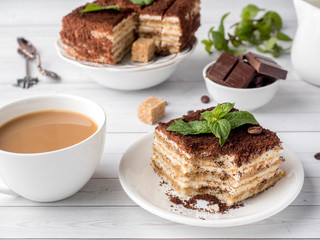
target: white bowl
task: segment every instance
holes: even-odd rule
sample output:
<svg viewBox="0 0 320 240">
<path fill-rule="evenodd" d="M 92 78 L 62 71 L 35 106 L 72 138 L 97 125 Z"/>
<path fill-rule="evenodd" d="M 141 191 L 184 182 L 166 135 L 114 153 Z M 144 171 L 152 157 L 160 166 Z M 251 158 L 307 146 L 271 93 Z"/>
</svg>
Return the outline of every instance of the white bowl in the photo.
<svg viewBox="0 0 320 240">
<path fill-rule="evenodd" d="M 77 112 L 85 115 L 92 119 L 98 126 L 97 131 L 92 135 L 86 139 L 72 146 L 53 151 L 38 153 L 16 153 L 0 150 L 0 174 L 1 178 L 13 192 L 25 198 L 39 202 L 46 202 L 57 201 L 69 197 L 81 189 L 87 182 L 94 172 L 99 162 L 103 152 L 106 132 L 106 117 L 103 109 L 95 103 L 85 98 L 69 95 L 56 94 L 50 95 L 35 96 L 16 101 L 0 108 L 0 126 L 9 121 L 22 115 L 34 112 L 46 110 L 64 110 Z M 7 193 L 10 191 L 4 191 L 0 188 L 0 193 Z"/>
<path fill-rule="evenodd" d="M 194 44 L 187 47 L 181 52 L 163 57 L 154 57 L 149 63 L 139 63 L 131 61 L 131 55 L 127 54 L 121 62 L 115 65 L 102 64 L 91 62 L 81 61 L 76 59 L 65 51 L 63 44 L 60 39 L 56 43 L 56 48 L 60 57 L 64 60 L 84 69 L 91 78 L 98 83 L 109 88 L 121 90 L 138 90 L 153 87 L 165 81 L 174 73 L 180 62 L 192 53 L 197 45 L 197 40 Z"/>
<path fill-rule="evenodd" d="M 203 72 L 203 77 L 205 81 L 206 86 L 209 93 L 215 101 L 219 103 L 228 102 L 232 102 L 236 103 L 236 108 L 247 111 L 252 111 L 261 107 L 267 104 L 274 96 L 278 88 L 279 84 L 279 80 L 278 80 L 271 84 L 263 87 L 255 88 L 235 88 L 224 86 L 213 81 L 206 77 L 206 74 L 209 68 L 215 61 L 213 61 L 204 67 Z"/>
</svg>

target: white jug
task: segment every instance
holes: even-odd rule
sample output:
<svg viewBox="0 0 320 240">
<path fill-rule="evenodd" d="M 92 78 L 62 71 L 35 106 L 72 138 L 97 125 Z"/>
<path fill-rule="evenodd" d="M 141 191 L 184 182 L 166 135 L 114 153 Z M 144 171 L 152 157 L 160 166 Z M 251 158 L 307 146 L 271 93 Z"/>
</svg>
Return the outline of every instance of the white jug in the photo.
<svg viewBox="0 0 320 240">
<path fill-rule="evenodd" d="M 298 25 L 292 48 L 291 58 L 292 62 L 294 68 L 303 79 L 313 84 L 320 86 L 320 0 L 294 0 L 294 4 L 297 16 Z"/>
</svg>

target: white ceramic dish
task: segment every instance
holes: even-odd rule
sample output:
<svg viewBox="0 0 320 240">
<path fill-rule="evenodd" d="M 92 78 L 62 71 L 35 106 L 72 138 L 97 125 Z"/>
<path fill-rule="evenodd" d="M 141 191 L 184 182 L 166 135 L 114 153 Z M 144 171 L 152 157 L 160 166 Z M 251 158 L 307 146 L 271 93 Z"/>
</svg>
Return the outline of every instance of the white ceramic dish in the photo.
<svg viewBox="0 0 320 240">
<path fill-rule="evenodd" d="M 194 44 L 187 47 L 181 52 L 164 57 L 154 57 L 149 63 L 139 63 L 131 61 L 131 55 L 127 54 L 121 62 L 115 65 L 102 64 L 77 60 L 66 52 L 63 47 L 63 44 L 59 38 L 55 45 L 59 55 L 62 59 L 84 69 L 89 76 L 95 81 L 100 84 L 107 87 L 120 90 L 136 90 L 148 88 L 158 85 L 166 80 L 174 73 L 180 62 L 192 53 L 197 45 L 197 40 Z"/>
<path fill-rule="evenodd" d="M 237 209 L 234 209 L 225 214 L 208 214 L 205 220 L 199 218 L 199 213 L 193 210 L 189 210 L 181 207 L 178 211 L 173 211 L 171 206 L 173 203 L 169 201 L 165 193 L 164 187 L 159 185 L 161 180 L 153 170 L 150 165 L 150 161 L 152 153 L 152 145 L 153 133 L 150 133 L 143 137 L 126 150 L 121 160 L 119 168 L 119 178 L 123 188 L 130 198 L 143 208 L 148 211 L 163 218 L 176 222 L 190 225 L 206 227 L 227 227 L 247 224 L 259 221 L 267 218 L 279 212 L 288 206 L 298 195 L 302 187 L 304 179 L 304 173 L 302 165 L 296 155 L 286 147 L 282 154 L 286 160 L 282 165 L 282 169 L 286 170 L 287 176 L 282 179 L 273 187 L 251 199 L 245 201 L 244 206 Z"/>
<path fill-rule="evenodd" d="M 255 88 L 234 88 L 221 85 L 213 81 L 206 77 L 206 73 L 209 68 L 215 61 L 213 61 L 204 67 L 203 72 L 203 77 L 205 81 L 206 86 L 209 93 L 214 100 L 219 103 L 230 102 L 236 102 L 236 108 L 241 110 L 252 111 L 261 107 L 267 104 L 273 98 L 277 91 L 279 84 L 279 80 L 278 80 L 271 84 L 263 87 Z"/>
</svg>

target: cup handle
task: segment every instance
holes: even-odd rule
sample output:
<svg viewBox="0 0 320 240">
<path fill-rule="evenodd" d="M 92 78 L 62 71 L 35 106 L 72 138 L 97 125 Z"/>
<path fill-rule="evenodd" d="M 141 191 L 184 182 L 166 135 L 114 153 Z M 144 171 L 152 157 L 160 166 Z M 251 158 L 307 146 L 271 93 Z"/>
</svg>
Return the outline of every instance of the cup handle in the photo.
<svg viewBox="0 0 320 240">
<path fill-rule="evenodd" d="M 0 194 L 3 194 L 12 196 L 16 197 L 17 196 L 19 196 L 14 192 L 5 184 L 1 178 L 0 179 Z"/>
</svg>

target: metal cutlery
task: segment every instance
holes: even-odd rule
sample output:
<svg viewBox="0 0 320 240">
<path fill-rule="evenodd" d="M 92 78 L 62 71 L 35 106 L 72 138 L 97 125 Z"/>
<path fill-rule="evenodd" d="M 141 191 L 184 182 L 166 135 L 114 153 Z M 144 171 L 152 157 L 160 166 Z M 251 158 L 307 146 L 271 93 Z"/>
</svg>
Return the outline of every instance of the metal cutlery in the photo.
<svg viewBox="0 0 320 240">
<path fill-rule="evenodd" d="M 42 68 L 41 64 L 41 60 L 40 56 L 35 47 L 32 43 L 24 38 L 20 37 L 21 38 L 17 38 L 18 43 L 23 54 L 29 58 L 30 60 L 37 59 L 37 67 L 40 73 L 45 76 L 49 77 L 55 80 L 59 80 L 60 79 L 59 75 L 54 72 L 47 70 Z"/>
</svg>

